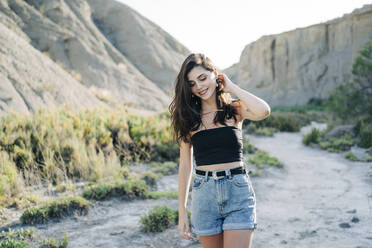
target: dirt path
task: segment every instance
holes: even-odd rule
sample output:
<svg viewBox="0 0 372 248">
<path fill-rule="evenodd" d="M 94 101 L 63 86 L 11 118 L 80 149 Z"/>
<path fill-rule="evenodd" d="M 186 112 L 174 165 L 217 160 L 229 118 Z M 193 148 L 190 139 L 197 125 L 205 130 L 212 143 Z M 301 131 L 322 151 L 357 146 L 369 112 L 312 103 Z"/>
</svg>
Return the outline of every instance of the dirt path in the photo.
<svg viewBox="0 0 372 248">
<path fill-rule="evenodd" d="M 271 247 L 294 247 L 298 248 L 321 247 L 353 247 L 366 248 L 372 246 L 372 163 L 367 163 L 350 162 L 341 155 L 307 147 L 301 143 L 302 134 L 298 133 L 281 132 L 272 137 L 262 137 L 246 136 L 252 144 L 276 157 L 286 165 L 283 169 L 271 168 L 261 177 L 252 179 L 257 198 L 257 214 L 258 226 L 252 246 L 256 248 Z M 310 131 L 310 126 L 302 128 L 301 133 Z"/>
<path fill-rule="evenodd" d="M 302 133 L 278 133 L 273 137 L 264 137 L 246 136 L 252 144 L 276 157 L 286 165 L 283 169 L 275 168 L 266 168 L 261 177 L 251 177 L 257 198 L 257 216 L 258 228 L 254 233 L 253 248 L 283 247 L 298 248 L 321 247 L 327 248 L 332 247 L 363 248 L 372 247 L 372 163 L 349 162 L 341 155 L 307 147 L 301 144 Z M 73 248 L 94 247 L 125 247 L 129 248 L 150 247 L 162 248 L 167 247 L 201 247 L 199 242 L 184 240 L 178 236 L 177 226 L 157 234 L 147 234 L 140 232 L 138 222 L 141 216 L 149 211 L 156 205 L 165 205 L 177 210 L 177 199 L 141 200 L 126 202 L 115 199 L 94 204 L 88 216 L 65 219 L 57 223 L 37 226 L 38 233 L 49 236 L 63 237 L 63 232 L 67 232 L 70 239 L 69 247 Z M 163 178 L 158 185 L 160 190 L 177 190 L 177 175 L 170 175 Z M 302 128 L 302 132 L 310 131 L 310 126 Z M 191 201 L 187 203 L 189 209 Z"/>
</svg>

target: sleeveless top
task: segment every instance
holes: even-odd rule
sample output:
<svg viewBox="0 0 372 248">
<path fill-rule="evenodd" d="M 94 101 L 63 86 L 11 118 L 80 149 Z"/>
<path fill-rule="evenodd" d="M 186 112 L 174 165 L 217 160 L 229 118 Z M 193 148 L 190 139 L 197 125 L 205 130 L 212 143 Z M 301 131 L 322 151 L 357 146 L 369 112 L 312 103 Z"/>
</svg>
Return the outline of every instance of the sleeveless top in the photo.
<svg viewBox="0 0 372 248">
<path fill-rule="evenodd" d="M 201 130 L 197 132 L 191 136 L 191 142 L 193 146 L 194 155 L 196 162 L 196 166 L 201 165 L 224 163 L 238 161 L 243 161 L 243 149 L 242 134 L 242 130 L 234 126 L 225 126 L 221 127 Z"/>
</svg>

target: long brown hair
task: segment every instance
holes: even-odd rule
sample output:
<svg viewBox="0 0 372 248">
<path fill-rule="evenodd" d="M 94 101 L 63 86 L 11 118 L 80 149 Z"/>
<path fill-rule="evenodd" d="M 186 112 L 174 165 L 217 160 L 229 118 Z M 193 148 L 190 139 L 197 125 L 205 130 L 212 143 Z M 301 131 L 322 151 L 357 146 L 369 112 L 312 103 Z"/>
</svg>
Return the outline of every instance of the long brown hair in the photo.
<svg viewBox="0 0 372 248">
<path fill-rule="evenodd" d="M 201 66 L 205 69 L 215 73 L 219 75 L 220 71 L 208 57 L 201 53 L 191 53 L 184 61 L 174 83 L 174 97 L 169 107 L 171 118 L 171 126 L 174 132 L 173 135 L 173 140 L 176 140 L 179 145 L 180 138 L 185 142 L 191 143 L 189 135 L 190 131 L 196 131 L 202 123 L 201 118 L 201 98 L 196 96 L 192 97 L 192 92 L 187 76 L 191 69 L 197 66 Z M 233 100 L 229 94 L 221 90 L 222 82 L 215 80 L 218 84 L 218 88 L 216 88 L 216 102 L 218 110 L 219 110 L 213 120 L 214 124 L 219 123 L 227 125 L 224 120 L 234 118 L 235 122 L 237 121 L 236 115 L 237 113 L 236 109 L 231 104 Z"/>
</svg>

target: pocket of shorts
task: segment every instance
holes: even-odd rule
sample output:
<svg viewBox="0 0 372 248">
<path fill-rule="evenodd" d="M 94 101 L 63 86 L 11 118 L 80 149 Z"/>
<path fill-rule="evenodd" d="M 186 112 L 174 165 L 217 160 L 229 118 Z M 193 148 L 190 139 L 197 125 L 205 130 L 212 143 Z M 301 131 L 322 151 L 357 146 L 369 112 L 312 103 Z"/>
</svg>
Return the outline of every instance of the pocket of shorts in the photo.
<svg viewBox="0 0 372 248">
<path fill-rule="evenodd" d="M 233 184 L 238 187 L 245 187 L 250 186 L 249 179 L 247 175 L 245 174 L 237 174 L 233 176 L 232 181 Z"/>
<path fill-rule="evenodd" d="M 197 189 L 201 187 L 204 183 L 204 178 L 198 177 L 196 176 L 193 181 L 192 187 L 193 189 Z"/>
</svg>

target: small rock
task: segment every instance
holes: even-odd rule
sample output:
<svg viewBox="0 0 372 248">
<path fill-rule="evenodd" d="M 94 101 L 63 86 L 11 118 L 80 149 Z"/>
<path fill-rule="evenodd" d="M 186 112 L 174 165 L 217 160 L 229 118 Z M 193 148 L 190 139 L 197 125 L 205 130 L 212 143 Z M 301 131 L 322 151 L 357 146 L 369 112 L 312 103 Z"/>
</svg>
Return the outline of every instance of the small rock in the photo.
<svg viewBox="0 0 372 248">
<path fill-rule="evenodd" d="M 285 240 L 283 240 L 279 243 L 283 244 L 287 244 L 288 242 Z"/>
<path fill-rule="evenodd" d="M 325 135 L 327 136 L 325 137 L 334 137 L 338 138 L 346 134 L 352 134 L 350 135 L 354 136 L 354 132 L 353 130 L 354 126 L 352 125 L 340 125 L 335 127 Z"/>
<path fill-rule="evenodd" d="M 351 210 L 346 211 L 346 213 L 356 213 L 358 211 L 355 209 Z"/>
<path fill-rule="evenodd" d="M 300 221 L 301 219 L 297 217 L 292 217 L 294 218 L 289 218 L 288 221 L 292 223 L 293 222 Z"/>
<path fill-rule="evenodd" d="M 351 221 L 351 222 L 356 223 L 358 223 L 360 221 L 359 218 L 355 217 L 353 217 Z"/>
<path fill-rule="evenodd" d="M 351 227 L 349 223 L 345 223 L 345 222 L 338 225 L 342 228 L 350 228 Z"/>
</svg>

